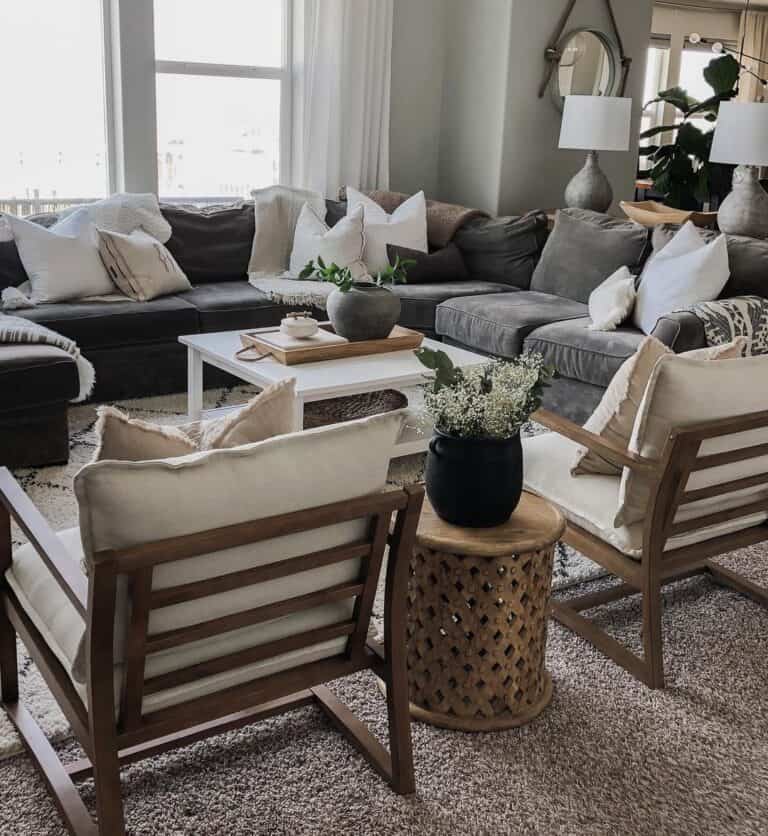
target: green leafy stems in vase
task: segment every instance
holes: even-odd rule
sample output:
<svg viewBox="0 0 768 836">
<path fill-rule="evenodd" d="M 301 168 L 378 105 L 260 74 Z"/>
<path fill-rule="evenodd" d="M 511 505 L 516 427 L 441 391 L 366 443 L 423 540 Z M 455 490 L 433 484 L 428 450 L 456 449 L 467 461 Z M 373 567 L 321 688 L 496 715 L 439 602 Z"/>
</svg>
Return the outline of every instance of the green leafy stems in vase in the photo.
<svg viewBox="0 0 768 836">
<path fill-rule="evenodd" d="M 356 283 L 372 283 L 382 287 L 386 285 L 391 285 L 407 283 L 407 270 L 417 262 L 407 259 L 401 260 L 398 256 L 393 264 L 383 271 L 379 272 L 376 278 L 368 276 L 361 278 L 355 278 L 349 267 L 340 267 L 334 263 L 327 265 L 321 257 L 309 262 L 300 273 L 299 278 L 303 280 L 311 280 L 331 283 L 340 291 L 344 293 L 349 292 Z"/>
</svg>

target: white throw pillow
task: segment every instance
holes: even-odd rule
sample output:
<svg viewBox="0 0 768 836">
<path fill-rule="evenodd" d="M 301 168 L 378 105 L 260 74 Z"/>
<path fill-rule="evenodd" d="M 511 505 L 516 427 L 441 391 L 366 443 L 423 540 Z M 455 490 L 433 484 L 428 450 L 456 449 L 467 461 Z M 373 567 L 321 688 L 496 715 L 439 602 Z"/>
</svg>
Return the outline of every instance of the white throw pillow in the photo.
<svg viewBox="0 0 768 836">
<path fill-rule="evenodd" d="M 364 224 L 365 242 L 364 261 L 369 272 L 375 276 L 390 266 L 387 250 L 389 244 L 404 247 L 424 253 L 428 252 L 426 199 L 423 191 L 412 196 L 402 204 L 390 215 L 374 201 L 352 187 L 347 187 L 348 216 L 362 206 L 365 212 Z"/>
<path fill-rule="evenodd" d="M 331 228 L 317 214 L 309 204 L 304 204 L 297 222 L 290 261 L 289 273 L 294 276 L 298 276 L 307 264 L 320 258 L 328 265 L 335 264 L 342 268 L 350 267 L 355 278 L 363 276 L 366 272 L 363 255 L 365 241 L 364 234 L 364 209 L 359 207 Z"/>
<path fill-rule="evenodd" d="M 705 243 L 694 225 L 689 221 L 661 252 L 651 258 L 642 275 L 635 304 L 634 324 L 647 335 L 653 331 L 659 319 L 670 312 L 686 308 L 698 303 L 717 299 L 730 277 L 729 261 L 726 236 L 722 235 L 709 244 Z"/>
<path fill-rule="evenodd" d="M 589 330 L 596 331 L 613 331 L 628 318 L 634 306 L 636 296 L 635 279 L 627 266 L 620 268 L 593 291 L 590 295 L 588 301 L 589 315 L 592 320 Z"/>
<path fill-rule="evenodd" d="M 90 219 L 88 211 L 83 209 L 75 212 L 49 229 L 28 221 L 12 216 L 6 218 L 15 239 L 20 259 L 28 276 L 31 290 L 30 300 L 35 304 L 66 301 L 87 297 L 114 294 L 116 289 L 99 256 L 97 231 Z"/>
</svg>

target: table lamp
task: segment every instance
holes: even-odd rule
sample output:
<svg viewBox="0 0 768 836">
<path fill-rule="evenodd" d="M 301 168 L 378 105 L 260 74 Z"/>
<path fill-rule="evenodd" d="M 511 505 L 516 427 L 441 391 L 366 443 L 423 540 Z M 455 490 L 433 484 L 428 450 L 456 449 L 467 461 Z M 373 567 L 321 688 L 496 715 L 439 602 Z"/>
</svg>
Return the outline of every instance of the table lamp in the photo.
<svg viewBox="0 0 768 836">
<path fill-rule="evenodd" d="M 576 149 L 589 151 L 584 169 L 574 176 L 565 191 L 565 205 L 570 208 L 581 208 L 605 213 L 613 202 L 613 190 L 607 178 L 599 166 L 598 151 L 628 151 L 630 146 L 630 133 L 632 100 L 628 98 L 593 96 L 566 96 L 565 101 L 559 147 L 563 149 Z"/>
<path fill-rule="evenodd" d="M 718 214 L 718 225 L 722 231 L 731 234 L 762 238 L 768 237 L 768 196 L 759 182 L 759 166 L 768 165 L 768 103 L 723 102 L 720 108 L 710 155 L 710 162 L 737 165 L 733 178 L 733 189 L 720 206 Z"/>
</svg>

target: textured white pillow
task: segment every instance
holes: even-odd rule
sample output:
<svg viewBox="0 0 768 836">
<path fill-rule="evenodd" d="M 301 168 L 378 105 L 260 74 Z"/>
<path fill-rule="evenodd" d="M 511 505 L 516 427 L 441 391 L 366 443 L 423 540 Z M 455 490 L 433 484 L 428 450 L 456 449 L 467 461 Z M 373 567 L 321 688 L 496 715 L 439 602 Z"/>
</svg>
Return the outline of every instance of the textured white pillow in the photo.
<svg viewBox="0 0 768 836">
<path fill-rule="evenodd" d="M 726 236 L 722 235 L 709 244 L 705 243 L 694 225 L 689 221 L 661 252 L 651 258 L 642 275 L 634 310 L 634 324 L 645 333 L 650 335 L 661 317 L 673 311 L 718 298 L 730 276 L 729 260 Z"/>
<path fill-rule="evenodd" d="M 596 331 L 614 331 L 620 324 L 626 320 L 632 311 L 636 299 L 635 279 L 627 266 L 620 268 L 593 291 L 588 298 L 589 315 L 592 320 L 589 330 Z"/>
<path fill-rule="evenodd" d="M 334 263 L 343 268 L 349 267 L 356 278 L 366 274 L 366 268 L 363 262 L 364 236 L 364 211 L 362 207 L 356 209 L 331 228 L 320 218 L 310 205 L 305 203 L 298 219 L 295 231 L 289 269 L 291 275 L 298 276 L 307 264 L 320 258 L 329 265 Z"/>
<path fill-rule="evenodd" d="M 98 235 L 87 210 L 83 209 L 75 212 L 49 229 L 28 221 L 11 216 L 5 216 L 15 239 L 20 259 L 28 276 L 31 289 L 31 301 L 35 304 L 65 301 L 87 297 L 113 294 L 117 291 L 101 260 L 98 248 Z"/>
<path fill-rule="evenodd" d="M 361 206 L 365 212 L 364 225 L 365 241 L 364 260 L 368 270 L 374 276 L 390 267 L 387 249 L 388 244 L 404 247 L 424 253 L 428 252 L 426 200 L 423 190 L 409 198 L 390 215 L 374 201 L 352 187 L 347 187 L 348 216 Z"/>
</svg>

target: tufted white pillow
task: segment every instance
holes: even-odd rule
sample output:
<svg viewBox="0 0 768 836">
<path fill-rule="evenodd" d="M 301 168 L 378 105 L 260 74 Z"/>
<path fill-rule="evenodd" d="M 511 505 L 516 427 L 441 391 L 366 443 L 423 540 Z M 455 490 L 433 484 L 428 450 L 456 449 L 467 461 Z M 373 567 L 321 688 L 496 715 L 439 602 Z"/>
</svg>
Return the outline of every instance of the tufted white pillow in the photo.
<svg viewBox="0 0 768 836">
<path fill-rule="evenodd" d="M 364 261 L 369 272 L 374 276 L 387 269 L 390 265 L 387 249 L 389 244 L 404 247 L 424 253 L 428 252 L 426 199 L 423 191 L 414 195 L 404 202 L 390 215 L 374 201 L 352 187 L 347 187 L 348 217 L 361 206 L 365 211 L 364 226 L 365 242 Z"/>
<path fill-rule="evenodd" d="M 364 209 L 360 207 L 341 220 L 332 229 L 317 214 L 307 202 L 302 208 L 295 230 L 293 246 L 290 258 L 289 275 L 298 276 L 307 264 L 320 258 L 328 265 L 335 264 L 342 268 L 349 267 L 356 279 L 367 273 L 363 262 L 364 236 Z"/>
</svg>

